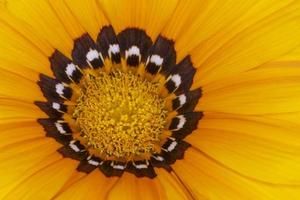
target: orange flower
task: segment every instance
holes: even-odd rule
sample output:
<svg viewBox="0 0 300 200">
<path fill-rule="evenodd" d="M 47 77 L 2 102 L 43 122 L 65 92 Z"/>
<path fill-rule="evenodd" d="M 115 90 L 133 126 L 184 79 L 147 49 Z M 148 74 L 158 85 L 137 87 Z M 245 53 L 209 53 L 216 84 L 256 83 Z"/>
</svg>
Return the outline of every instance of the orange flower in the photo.
<svg viewBox="0 0 300 200">
<path fill-rule="evenodd" d="M 289 0 L 284 1 L 192 0 L 151 0 L 52 0 L 5 0 L 0 3 L 0 199 L 196 199 L 299 199 L 300 193 L 300 2 Z"/>
</svg>

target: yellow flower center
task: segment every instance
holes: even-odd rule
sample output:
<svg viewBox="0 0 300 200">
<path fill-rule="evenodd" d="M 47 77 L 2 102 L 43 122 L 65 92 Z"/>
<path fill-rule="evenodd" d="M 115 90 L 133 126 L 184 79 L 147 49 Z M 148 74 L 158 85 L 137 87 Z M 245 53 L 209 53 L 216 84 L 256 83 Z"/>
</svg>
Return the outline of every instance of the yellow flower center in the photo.
<svg viewBox="0 0 300 200">
<path fill-rule="evenodd" d="M 73 115 L 80 130 L 80 136 L 86 146 L 99 156 L 106 159 L 117 159 L 126 160 L 142 158 L 148 155 L 159 152 L 160 142 L 162 138 L 162 132 L 165 127 L 167 111 L 165 107 L 165 100 L 158 95 L 159 91 L 158 84 L 150 82 L 141 77 L 128 72 L 115 71 L 110 73 L 100 72 L 100 75 L 95 77 L 90 75 L 86 77 L 83 81 L 80 97 L 78 99 Z"/>
</svg>

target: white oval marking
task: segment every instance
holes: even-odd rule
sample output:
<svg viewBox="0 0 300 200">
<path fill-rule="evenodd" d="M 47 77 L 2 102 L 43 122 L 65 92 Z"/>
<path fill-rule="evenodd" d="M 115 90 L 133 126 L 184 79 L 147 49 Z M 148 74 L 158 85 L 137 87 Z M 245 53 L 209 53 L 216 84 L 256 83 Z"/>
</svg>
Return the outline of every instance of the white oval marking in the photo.
<svg viewBox="0 0 300 200">
<path fill-rule="evenodd" d="M 123 170 L 127 167 L 126 166 L 120 165 L 114 165 L 113 161 L 111 164 L 111 166 L 115 169 Z"/>
<path fill-rule="evenodd" d="M 63 128 L 62 124 L 58 123 L 60 122 L 55 122 L 55 125 L 58 131 L 62 134 L 66 134 L 66 132 Z"/>
<path fill-rule="evenodd" d="M 108 52 L 110 58 L 111 56 L 111 54 L 116 54 L 120 52 L 120 48 L 118 44 L 111 44 L 113 45 L 109 45 L 109 47 Z"/>
<path fill-rule="evenodd" d="M 156 156 L 152 155 L 152 157 L 158 161 L 163 161 L 165 159 L 161 156 Z"/>
<path fill-rule="evenodd" d="M 52 104 L 52 108 L 56 110 L 59 110 L 61 108 L 59 103 L 53 102 Z"/>
<path fill-rule="evenodd" d="M 69 63 L 71 64 L 68 64 L 65 71 L 67 75 L 71 77 L 76 69 L 76 67 L 73 63 Z"/>
<path fill-rule="evenodd" d="M 181 129 L 182 127 L 183 129 L 183 127 L 186 122 L 186 119 L 183 115 L 179 115 L 175 117 L 178 119 L 179 119 L 179 121 L 175 129 L 172 129 L 172 131 L 177 131 Z"/>
<path fill-rule="evenodd" d="M 182 94 L 178 96 L 179 104 L 180 102 L 180 107 L 185 104 L 187 100 L 186 95 Z"/>
<path fill-rule="evenodd" d="M 75 144 L 76 140 L 75 142 L 74 140 L 70 142 L 69 145 L 75 152 L 80 152 L 81 150 L 80 151 L 79 146 L 78 148 Z"/>
<path fill-rule="evenodd" d="M 173 75 L 171 76 L 171 80 L 175 83 L 175 87 L 178 88 L 181 83 L 181 76 L 178 74 Z"/>
<path fill-rule="evenodd" d="M 169 145 L 170 146 L 166 149 L 170 152 L 174 150 L 178 143 L 175 141 L 174 141 Z"/>
<path fill-rule="evenodd" d="M 136 167 L 134 168 L 140 169 L 144 169 L 148 168 L 148 165 L 144 164 L 138 164 L 138 165 L 134 163 L 132 164 Z"/>
<path fill-rule="evenodd" d="M 156 55 L 151 55 L 150 60 L 151 63 L 153 63 L 158 66 L 161 66 L 163 62 L 163 58 L 158 55 L 154 54 Z"/>
<path fill-rule="evenodd" d="M 133 46 L 131 47 L 127 50 L 125 52 L 125 56 L 126 60 L 129 56 L 135 55 L 139 57 L 140 58 L 141 57 L 140 50 L 137 46 Z"/>
<path fill-rule="evenodd" d="M 98 51 L 94 49 L 90 49 L 86 56 L 86 57 L 88 61 L 92 61 L 99 58 L 99 52 Z"/>
<path fill-rule="evenodd" d="M 94 160 L 90 159 L 89 161 L 88 159 L 88 163 L 92 165 L 96 166 L 100 165 L 100 163 Z"/>
<path fill-rule="evenodd" d="M 63 89 L 64 91 L 64 85 L 61 83 L 57 83 L 59 84 L 56 84 L 55 88 L 57 93 L 60 95 L 63 95 L 64 94 Z"/>
</svg>

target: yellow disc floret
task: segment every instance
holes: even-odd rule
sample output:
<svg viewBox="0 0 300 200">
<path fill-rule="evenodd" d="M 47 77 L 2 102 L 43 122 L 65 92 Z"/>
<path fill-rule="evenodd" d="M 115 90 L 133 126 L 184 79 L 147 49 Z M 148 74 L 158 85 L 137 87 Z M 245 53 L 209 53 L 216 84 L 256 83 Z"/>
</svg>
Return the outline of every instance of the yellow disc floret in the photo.
<svg viewBox="0 0 300 200">
<path fill-rule="evenodd" d="M 168 111 L 165 108 L 165 100 L 158 95 L 158 84 L 147 81 L 143 78 L 128 72 L 115 71 L 110 73 L 101 72 L 98 76 L 88 76 L 83 81 L 83 86 L 74 111 L 73 115 L 80 130 L 81 136 L 87 146 L 95 151 L 101 156 L 125 159 L 129 159 L 147 154 L 156 153 L 156 145 L 160 142 L 165 124 L 165 119 Z"/>
</svg>

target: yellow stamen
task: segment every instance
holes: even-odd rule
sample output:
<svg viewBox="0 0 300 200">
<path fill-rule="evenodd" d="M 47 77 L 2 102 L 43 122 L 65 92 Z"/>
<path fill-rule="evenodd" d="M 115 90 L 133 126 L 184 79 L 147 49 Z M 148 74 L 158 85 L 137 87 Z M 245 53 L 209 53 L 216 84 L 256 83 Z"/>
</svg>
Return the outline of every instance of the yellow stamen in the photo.
<svg viewBox="0 0 300 200">
<path fill-rule="evenodd" d="M 157 83 L 150 82 L 141 77 L 135 75 L 130 72 L 126 73 L 119 71 L 114 71 L 109 74 L 101 71 L 98 77 L 90 76 L 84 79 L 80 97 L 78 98 L 76 107 L 73 114 L 77 124 L 81 131 L 82 138 L 85 142 L 87 147 L 91 148 L 99 154 L 108 157 L 113 157 L 127 160 L 136 157 L 142 156 L 151 153 L 157 153 L 157 146 L 162 138 L 162 133 L 165 126 L 167 111 L 165 107 L 165 100 L 158 95 L 159 89 Z"/>
</svg>

